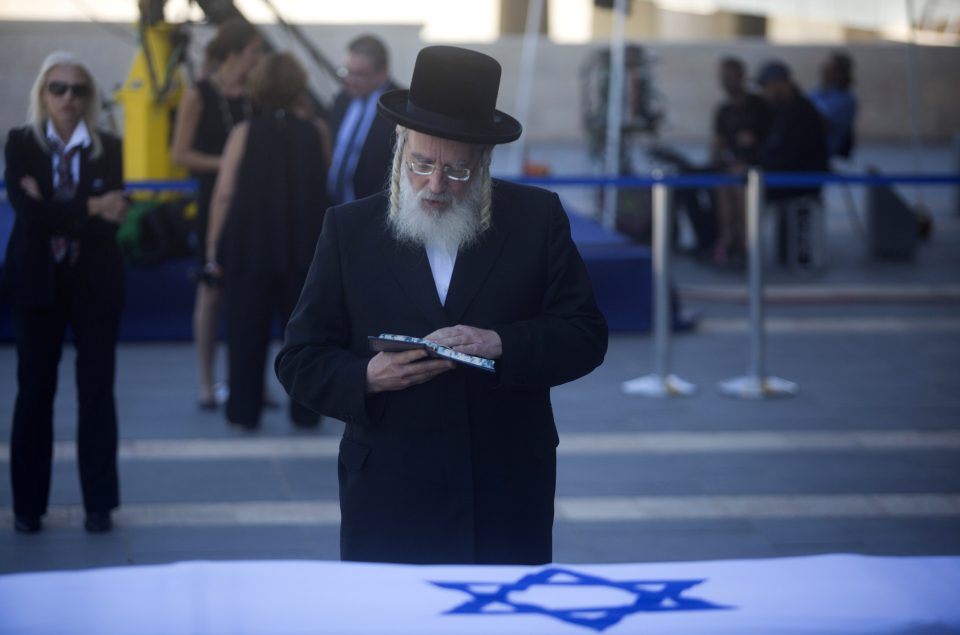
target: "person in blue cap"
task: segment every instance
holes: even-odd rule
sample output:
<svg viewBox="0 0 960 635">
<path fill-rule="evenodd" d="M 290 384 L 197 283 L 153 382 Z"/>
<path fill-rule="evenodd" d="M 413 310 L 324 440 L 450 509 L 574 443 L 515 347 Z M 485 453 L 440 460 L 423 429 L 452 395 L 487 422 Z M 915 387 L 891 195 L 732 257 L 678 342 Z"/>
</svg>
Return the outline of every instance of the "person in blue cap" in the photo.
<svg viewBox="0 0 960 635">
<path fill-rule="evenodd" d="M 520 137 L 521 123 L 496 109 L 501 67 L 492 57 L 466 49 L 435 45 L 419 52 L 409 90 L 386 91 L 379 99 L 380 112 L 399 125 L 388 190 L 329 210 L 298 305 L 290 320 L 275 364 L 278 376 L 292 398 L 319 413 L 345 421 L 338 466 L 341 519 L 341 557 L 345 560 L 415 563 L 539 564 L 551 561 L 558 438 L 550 398 L 551 387 L 579 378 L 603 362 L 608 331 L 558 197 L 546 191 L 490 178 L 492 147 Z M 492 359 L 495 373 L 429 357 L 424 350 L 372 353 L 367 338 L 384 332 L 424 338 L 462 353 Z"/>
</svg>

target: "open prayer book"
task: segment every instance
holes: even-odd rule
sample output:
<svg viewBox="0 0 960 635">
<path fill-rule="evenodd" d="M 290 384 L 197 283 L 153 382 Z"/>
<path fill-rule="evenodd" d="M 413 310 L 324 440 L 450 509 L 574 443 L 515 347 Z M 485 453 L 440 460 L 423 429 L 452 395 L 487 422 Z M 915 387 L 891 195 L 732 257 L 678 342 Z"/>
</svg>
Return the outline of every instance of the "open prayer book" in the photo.
<svg viewBox="0 0 960 635">
<path fill-rule="evenodd" d="M 409 336 L 383 333 L 378 336 L 368 336 L 370 348 L 374 351 L 393 352 L 416 349 L 425 349 L 430 356 L 445 359 L 491 373 L 495 372 L 495 364 L 494 360 L 474 355 L 466 354 L 425 339 Z"/>
</svg>

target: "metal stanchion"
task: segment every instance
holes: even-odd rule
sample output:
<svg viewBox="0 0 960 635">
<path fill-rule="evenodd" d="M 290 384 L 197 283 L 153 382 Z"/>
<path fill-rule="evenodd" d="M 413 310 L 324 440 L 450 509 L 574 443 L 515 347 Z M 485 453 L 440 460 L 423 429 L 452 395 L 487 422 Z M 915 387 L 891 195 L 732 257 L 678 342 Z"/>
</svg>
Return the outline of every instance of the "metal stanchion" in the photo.
<svg viewBox="0 0 960 635">
<path fill-rule="evenodd" d="M 670 343 L 672 320 L 669 286 L 670 282 L 669 205 L 669 190 L 664 183 L 653 184 L 653 274 L 654 296 L 653 336 L 654 342 L 654 373 L 621 383 L 621 389 L 624 394 L 652 397 L 681 396 L 695 394 L 696 386 L 669 373 L 670 357 Z"/>
<path fill-rule="evenodd" d="M 746 197 L 747 209 L 747 228 L 749 275 L 748 283 L 749 289 L 750 354 L 747 375 L 722 382 L 717 386 L 721 393 L 731 396 L 750 399 L 761 399 L 766 397 L 792 395 L 797 393 L 799 388 L 797 384 L 780 378 L 766 375 L 765 360 L 765 337 L 763 283 L 763 262 L 761 214 L 764 197 L 762 176 L 759 170 L 752 169 L 748 172 Z"/>
<path fill-rule="evenodd" d="M 953 150 L 954 166 L 956 173 L 960 174 L 960 133 L 953 135 Z M 954 212 L 960 216 L 960 186 L 954 187 Z"/>
<path fill-rule="evenodd" d="M 628 0 L 614 0 L 613 25 L 610 46 L 610 61 L 608 81 L 605 170 L 608 175 L 621 175 L 621 163 L 620 159 L 622 138 L 623 104 L 625 65 L 625 25 L 628 8 Z M 618 191 L 616 185 L 607 185 L 604 189 L 604 197 L 601 221 L 604 227 L 611 230 L 616 228 L 616 222 Z"/>
</svg>

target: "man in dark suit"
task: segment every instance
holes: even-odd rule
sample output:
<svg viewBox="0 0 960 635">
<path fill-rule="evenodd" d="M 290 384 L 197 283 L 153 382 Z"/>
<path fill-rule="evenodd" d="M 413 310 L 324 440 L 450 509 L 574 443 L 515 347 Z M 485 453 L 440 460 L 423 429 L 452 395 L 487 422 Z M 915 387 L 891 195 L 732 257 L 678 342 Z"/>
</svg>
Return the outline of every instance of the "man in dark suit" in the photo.
<svg viewBox="0 0 960 635">
<path fill-rule="evenodd" d="M 582 261 L 570 236 L 568 219 L 555 193 L 490 179 L 489 169 L 492 146 L 514 140 L 522 133 L 519 122 L 496 109 L 500 64 L 484 54 L 442 45 L 421 50 L 409 90 L 390 91 L 379 99 L 380 112 L 400 125 L 389 193 L 329 209 L 308 278 L 276 362 L 278 376 L 292 397 L 309 408 L 346 422 L 338 463 L 341 510 L 341 558 L 348 560 L 425 563 L 533 564 L 551 562 L 557 439 L 549 388 L 585 375 L 604 360 L 608 332 Z M 429 356 L 422 350 L 370 353 L 368 337 L 382 332 L 423 337 L 458 351 L 495 360 L 493 374 Z"/>
<path fill-rule="evenodd" d="M 333 154 L 327 180 L 328 194 L 334 204 L 349 202 L 384 190 L 392 155 L 394 136 L 394 124 L 377 112 L 376 102 L 383 93 L 397 88 L 390 78 L 387 51 L 382 41 L 371 35 L 363 35 L 350 42 L 345 63 L 341 71 L 345 87 L 337 96 L 331 109 L 329 121 L 334 141 Z"/>
</svg>

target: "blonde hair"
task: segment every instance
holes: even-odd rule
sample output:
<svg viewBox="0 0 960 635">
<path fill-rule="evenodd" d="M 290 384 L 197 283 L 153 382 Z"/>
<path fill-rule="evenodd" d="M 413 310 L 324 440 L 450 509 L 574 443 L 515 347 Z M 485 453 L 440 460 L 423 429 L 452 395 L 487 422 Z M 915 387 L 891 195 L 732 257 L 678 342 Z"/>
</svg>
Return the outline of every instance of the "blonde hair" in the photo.
<svg viewBox="0 0 960 635">
<path fill-rule="evenodd" d="M 471 186 L 480 188 L 479 199 L 479 228 L 480 234 L 491 227 L 492 217 L 492 181 L 490 173 L 490 165 L 492 158 L 492 146 L 483 146 L 478 164 L 478 181 Z M 393 162 L 388 185 L 390 195 L 389 216 L 394 217 L 400 209 L 400 182 L 403 172 L 403 153 L 408 136 L 408 128 L 398 125 L 396 129 L 396 141 L 394 149 Z"/>
<path fill-rule="evenodd" d="M 83 62 L 73 53 L 60 51 L 49 54 L 44 60 L 31 89 L 27 115 L 27 122 L 40 146 L 44 149 L 48 149 L 45 125 L 50 116 L 43 103 L 42 95 L 46 87 L 48 75 L 54 67 L 65 66 L 76 68 L 83 76 L 90 90 L 90 95 L 84 100 L 85 106 L 82 118 L 88 129 L 92 143 L 91 158 L 99 157 L 102 152 L 102 144 L 97 126 L 100 113 L 100 98 L 98 88 L 93 76 Z"/>
</svg>

